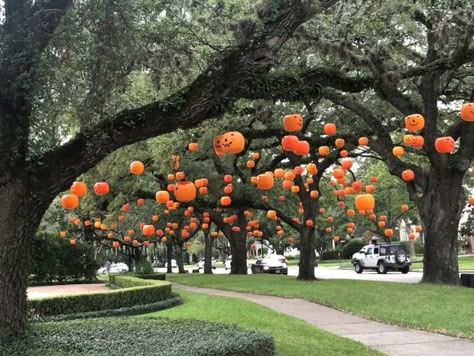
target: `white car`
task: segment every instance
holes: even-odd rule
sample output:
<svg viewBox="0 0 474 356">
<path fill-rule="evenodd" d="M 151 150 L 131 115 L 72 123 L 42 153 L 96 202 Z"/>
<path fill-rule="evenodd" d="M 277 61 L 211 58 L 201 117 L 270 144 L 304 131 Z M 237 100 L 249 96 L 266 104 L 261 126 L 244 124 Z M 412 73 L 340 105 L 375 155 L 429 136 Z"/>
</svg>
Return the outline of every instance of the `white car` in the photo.
<svg viewBox="0 0 474 356">
<path fill-rule="evenodd" d="M 129 267 L 124 263 L 114 263 L 110 265 L 110 273 L 124 273 L 129 272 Z M 107 268 L 104 266 L 97 271 L 97 274 L 106 274 L 107 272 Z"/>
<path fill-rule="evenodd" d="M 401 246 L 397 245 L 381 244 L 383 245 L 366 245 L 358 252 L 352 256 L 352 262 L 356 273 L 362 273 L 364 269 L 374 269 L 380 274 L 385 274 L 389 270 L 397 270 L 405 274 L 409 272 L 411 262 L 408 255 Z"/>
<path fill-rule="evenodd" d="M 225 270 L 230 270 L 231 268 L 232 256 L 228 256 L 225 260 L 224 264 Z"/>
<path fill-rule="evenodd" d="M 177 264 L 176 260 L 174 259 L 172 259 L 171 262 L 171 266 L 172 268 L 176 268 L 178 267 Z M 166 269 L 168 267 L 168 263 L 166 261 L 165 265 Z"/>
<path fill-rule="evenodd" d="M 197 267 L 198 265 L 198 269 L 204 269 L 205 261 L 205 259 L 202 259 L 198 262 Z M 212 257 L 211 262 L 212 269 L 216 269 L 216 261 L 214 257 L 213 259 Z"/>
<path fill-rule="evenodd" d="M 270 255 L 262 259 L 258 259 L 255 264 L 252 264 L 251 267 L 252 274 L 261 273 L 271 273 L 288 275 L 288 261 L 283 255 L 274 255 Z"/>
</svg>

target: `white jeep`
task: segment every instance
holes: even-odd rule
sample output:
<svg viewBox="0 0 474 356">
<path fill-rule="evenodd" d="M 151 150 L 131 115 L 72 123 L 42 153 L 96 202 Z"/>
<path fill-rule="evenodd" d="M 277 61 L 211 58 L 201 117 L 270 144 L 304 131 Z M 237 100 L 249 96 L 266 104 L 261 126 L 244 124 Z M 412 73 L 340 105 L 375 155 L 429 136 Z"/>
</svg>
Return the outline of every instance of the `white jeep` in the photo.
<svg viewBox="0 0 474 356">
<path fill-rule="evenodd" d="M 380 274 L 385 274 L 389 270 L 398 270 L 404 274 L 408 273 L 411 263 L 408 255 L 400 245 L 386 245 L 366 245 L 357 253 L 352 256 L 352 262 L 356 273 L 362 273 L 364 269 L 375 269 Z"/>
</svg>

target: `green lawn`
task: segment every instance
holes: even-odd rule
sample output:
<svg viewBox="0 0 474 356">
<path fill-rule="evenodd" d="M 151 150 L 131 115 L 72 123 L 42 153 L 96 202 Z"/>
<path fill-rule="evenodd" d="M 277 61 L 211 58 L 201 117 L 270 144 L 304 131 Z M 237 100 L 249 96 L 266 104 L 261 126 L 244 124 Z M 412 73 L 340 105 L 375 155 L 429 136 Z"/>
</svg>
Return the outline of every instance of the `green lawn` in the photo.
<svg viewBox="0 0 474 356">
<path fill-rule="evenodd" d="M 459 269 L 462 270 L 474 270 L 474 255 L 469 255 L 471 256 L 459 256 L 458 260 L 459 262 Z M 422 258 L 421 256 L 421 261 L 416 262 L 412 264 L 411 268 L 414 269 L 423 269 L 423 265 Z"/>
<path fill-rule="evenodd" d="M 235 276 L 231 275 L 168 275 L 168 280 L 190 285 L 221 289 L 300 298 L 316 302 L 372 319 L 394 324 L 459 336 L 474 338 L 474 289 L 426 284 L 410 284 L 383 282 L 343 280 L 325 280 L 314 282 L 301 282 L 292 277 L 283 276 L 261 275 Z"/>
<path fill-rule="evenodd" d="M 304 321 L 277 312 L 257 304 L 240 299 L 208 295 L 184 291 L 178 291 L 185 301 L 183 305 L 166 310 L 138 316 L 140 318 L 152 317 L 156 316 L 180 319 L 196 319 L 214 322 L 233 323 L 248 329 L 258 329 L 272 334 L 275 339 L 277 354 L 286 356 L 317 355 L 380 355 L 380 353 L 350 339 L 342 338 L 314 327 Z"/>
</svg>

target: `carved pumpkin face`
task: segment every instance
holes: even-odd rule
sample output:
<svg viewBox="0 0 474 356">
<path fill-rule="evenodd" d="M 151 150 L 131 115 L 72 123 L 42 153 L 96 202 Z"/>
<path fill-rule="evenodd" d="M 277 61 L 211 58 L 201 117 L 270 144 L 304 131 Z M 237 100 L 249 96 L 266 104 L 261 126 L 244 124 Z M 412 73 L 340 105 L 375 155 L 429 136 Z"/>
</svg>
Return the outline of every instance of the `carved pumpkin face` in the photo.
<svg viewBox="0 0 474 356">
<path fill-rule="evenodd" d="M 454 151 L 455 147 L 455 143 L 454 139 L 450 136 L 445 136 L 447 137 L 440 137 L 436 139 L 435 144 L 435 148 L 438 153 L 450 153 Z"/>
<path fill-rule="evenodd" d="M 425 121 L 423 116 L 419 114 L 411 114 L 413 115 L 406 116 L 405 119 L 405 128 L 410 131 L 415 131 L 422 130 L 424 127 Z"/>
<path fill-rule="evenodd" d="M 183 182 L 179 182 L 175 184 L 174 189 L 174 194 L 177 201 L 184 202 L 188 202 L 194 200 L 196 196 L 196 188 L 192 181 L 184 181 Z"/>
<path fill-rule="evenodd" d="M 215 136 L 213 143 L 214 150 L 217 156 L 221 156 L 224 155 L 223 147 L 222 145 L 223 139 L 223 135 L 217 135 L 219 136 Z"/>
<path fill-rule="evenodd" d="M 415 177 L 415 173 L 411 170 L 404 170 L 401 175 L 401 176 L 404 181 L 410 181 L 414 179 Z"/>
<path fill-rule="evenodd" d="M 303 125 L 303 120 L 301 115 L 299 114 L 290 114 L 292 115 L 288 115 L 284 116 L 283 121 L 283 125 L 285 130 L 289 132 L 299 131 L 302 129 Z"/>
<path fill-rule="evenodd" d="M 224 133 L 222 136 L 221 144 L 222 146 L 222 150 L 224 153 L 235 154 L 242 152 L 244 148 L 245 144 L 245 139 L 243 135 L 239 132 L 237 131 L 231 131 Z"/>
<path fill-rule="evenodd" d="M 474 103 L 467 103 L 462 106 L 460 114 L 462 119 L 465 121 L 469 121 L 473 122 L 474 120 Z"/>
<path fill-rule="evenodd" d="M 411 144 L 415 147 L 420 147 L 424 145 L 424 137 L 419 135 L 415 135 L 417 136 L 413 136 L 413 144 Z"/>
<path fill-rule="evenodd" d="M 273 187 L 274 182 L 273 175 L 268 173 L 266 173 L 257 176 L 257 188 L 265 190 L 270 189 Z"/>
<path fill-rule="evenodd" d="M 327 156 L 328 155 L 330 150 L 328 146 L 320 146 L 318 150 L 319 155 L 323 156 Z"/>
<path fill-rule="evenodd" d="M 404 135 L 403 139 L 403 143 L 407 145 L 413 145 L 415 143 L 416 139 L 414 135 Z"/>
</svg>

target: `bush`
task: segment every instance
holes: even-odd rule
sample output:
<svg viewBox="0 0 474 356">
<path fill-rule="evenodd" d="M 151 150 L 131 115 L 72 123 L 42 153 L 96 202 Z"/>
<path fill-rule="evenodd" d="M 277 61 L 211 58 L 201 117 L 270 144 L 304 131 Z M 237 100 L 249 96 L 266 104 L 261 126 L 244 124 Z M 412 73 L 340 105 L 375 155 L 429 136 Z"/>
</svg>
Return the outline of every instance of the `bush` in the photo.
<svg viewBox="0 0 474 356">
<path fill-rule="evenodd" d="M 322 252 L 320 256 L 322 261 L 325 260 L 333 260 L 338 259 L 340 258 L 338 254 L 338 253 L 342 251 L 339 249 L 335 249 L 337 250 L 330 250 Z M 341 252 L 341 256 L 342 258 L 342 254 Z"/>
<path fill-rule="evenodd" d="M 28 301 L 29 311 L 32 318 L 40 319 L 45 317 L 70 314 L 75 314 L 115 309 L 153 303 L 171 298 L 171 283 L 164 281 L 145 280 L 129 276 L 111 276 L 111 280 L 113 284 L 121 288 L 109 291 L 75 295 L 53 297 L 41 299 L 33 299 Z"/>
<path fill-rule="evenodd" d="M 68 281 L 93 280 L 98 266 L 91 258 L 90 250 L 90 246 L 86 243 L 78 241 L 75 246 L 71 246 L 68 239 L 63 239 L 53 235 L 44 233 L 39 233 L 33 241 L 32 250 L 32 259 L 29 270 L 31 284 L 38 284 L 44 283 L 49 284 L 56 282 L 62 283 Z"/>
<path fill-rule="evenodd" d="M 420 255 L 422 255 L 424 252 L 424 245 L 422 241 L 423 240 L 417 239 L 419 240 L 415 240 L 415 254 Z M 400 244 L 404 250 L 408 253 L 410 252 L 409 242 L 407 241 L 401 241 Z M 412 257 L 414 257 L 413 255 Z"/>
<path fill-rule="evenodd" d="M 220 324 L 194 320 L 174 320 L 163 318 L 150 317 L 148 318 L 106 318 L 43 323 L 34 324 L 33 329 L 24 335 L 0 340 L 0 355 L 149 355 L 177 356 L 186 355 L 191 356 L 208 355 L 231 356 L 265 356 L 274 354 L 274 340 L 270 335 L 252 330 L 246 330 L 232 324 Z"/>
<path fill-rule="evenodd" d="M 366 244 L 366 242 L 361 239 L 356 238 L 351 240 L 344 246 L 342 253 L 342 257 L 345 259 L 349 259 L 352 258 L 352 255 L 357 252 L 361 250 Z"/>
<path fill-rule="evenodd" d="M 136 268 L 136 273 L 142 275 L 154 274 L 153 273 L 153 269 L 151 263 L 145 258 L 143 258 L 137 263 Z"/>
<path fill-rule="evenodd" d="M 166 280 L 166 273 L 152 273 L 154 274 L 136 275 L 135 276 L 135 277 L 148 280 Z"/>
<path fill-rule="evenodd" d="M 173 294 L 171 298 L 154 303 L 137 305 L 116 309 L 110 309 L 73 314 L 57 315 L 43 317 L 37 316 L 31 321 L 35 322 L 71 320 L 78 319 L 85 319 L 92 318 L 135 315 L 158 311 L 173 307 L 182 304 L 183 302 L 182 298 L 177 294 Z"/>
</svg>

